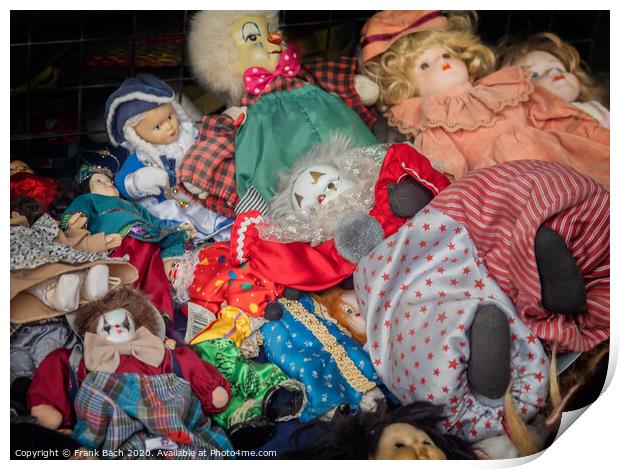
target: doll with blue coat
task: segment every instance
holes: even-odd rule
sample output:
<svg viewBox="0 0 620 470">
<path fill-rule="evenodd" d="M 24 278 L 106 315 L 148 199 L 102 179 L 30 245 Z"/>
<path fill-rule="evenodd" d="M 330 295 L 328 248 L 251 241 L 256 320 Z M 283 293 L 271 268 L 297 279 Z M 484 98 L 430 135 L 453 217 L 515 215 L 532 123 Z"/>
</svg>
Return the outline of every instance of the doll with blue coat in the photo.
<svg viewBox="0 0 620 470">
<path fill-rule="evenodd" d="M 127 79 L 109 97 L 106 103 L 105 116 L 106 128 L 110 142 L 116 147 L 120 146 L 129 151 L 129 156 L 117 173 L 114 181 L 122 197 L 145 207 L 150 213 L 172 225 L 180 225 L 189 229 L 192 238 L 203 240 L 211 238 L 218 240 L 227 240 L 232 220 L 217 214 L 195 203 L 181 194 L 176 186 L 175 169 L 187 150 L 196 140 L 198 131 L 179 103 L 175 99 L 174 91 L 165 83 L 153 75 L 142 73 Z"/>
</svg>

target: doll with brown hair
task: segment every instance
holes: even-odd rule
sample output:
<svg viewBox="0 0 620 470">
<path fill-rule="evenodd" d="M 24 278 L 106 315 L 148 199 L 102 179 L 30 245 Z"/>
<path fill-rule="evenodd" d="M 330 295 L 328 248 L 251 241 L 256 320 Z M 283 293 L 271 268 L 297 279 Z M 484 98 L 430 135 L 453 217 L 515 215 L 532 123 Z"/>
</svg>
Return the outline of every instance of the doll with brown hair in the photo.
<svg viewBox="0 0 620 470">
<path fill-rule="evenodd" d="M 582 60 L 576 48 L 565 42 L 558 36 L 550 32 L 542 32 L 531 36 L 521 42 L 512 42 L 507 38 L 503 39 L 498 46 L 498 63 L 501 68 L 517 65 L 528 67 L 532 78 L 536 83 L 589 114 L 596 119 L 606 128 L 610 128 L 610 114 L 608 109 L 601 104 L 604 94 L 604 87 L 597 83 L 588 72 L 588 67 Z"/>
<path fill-rule="evenodd" d="M 310 294 L 315 298 L 326 308 L 327 314 L 337 322 L 342 327 L 349 332 L 350 336 L 363 346 L 367 342 L 366 327 L 366 322 L 360 311 L 354 290 L 347 290 L 340 287 L 334 287 L 322 292 Z"/>
<path fill-rule="evenodd" d="M 463 177 L 468 171 L 514 160 L 541 160 L 564 163 L 593 178 L 607 189 L 609 185 L 609 131 L 594 119 L 537 84 L 524 67 L 510 67 L 494 72 L 495 55 L 475 34 L 473 21 L 465 15 L 456 15 L 446 18 L 439 12 L 417 11 L 403 12 L 383 11 L 370 18 L 362 31 L 362 56 L 367 73 L 379 84 L 382 102 L 391 108 L 386 114 L 388 124 L 415 141 L 414 146 L 430 159 L 435 167 L 453 180 Z"/>
<path fill-rule="evenodd" d="M 73 428 L 73 436 L 88 447 L 109 449 L 126 448 L 143 448 L 145 439 L 160 436 L 175 440 L 180 444 L 201 446 L 206 432 L 212 432 L 203 414 L 212 414 L 224 410 L 230 398 L 230 385 L 215 367 L 201 360 L 190 348 L 180 347 L 170 351 L 164 344 L 164 322 L 156 309 L 144 294 L 130 287 L 115 289 L 99 301 L 84 305 L 68 318 L 77 334 L 84 338 L 83 356 L 64 348 L 53 351 L 45 358 L 35 373 L 28 394 L 28 407 L 42 426 L 52 429 Z"/>
</svg>

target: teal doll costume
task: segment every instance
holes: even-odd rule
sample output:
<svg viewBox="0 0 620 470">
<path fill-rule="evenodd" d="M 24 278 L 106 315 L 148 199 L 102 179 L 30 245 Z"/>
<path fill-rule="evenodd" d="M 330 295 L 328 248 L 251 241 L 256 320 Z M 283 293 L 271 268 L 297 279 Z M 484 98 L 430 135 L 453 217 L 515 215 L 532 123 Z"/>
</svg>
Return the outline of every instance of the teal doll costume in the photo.
<svg viewBox="0 0 620 470">
<path fill-rule="evenodd" d="M 133 285 L 150 295 L 152 301 L 165 318 L 172 320 L 174 312 L 170 286 L 163 260 L 183 256 L 186 238 L 186 232 L 176 227 L 171 228 L 162 220 L 152 215 L 140 205 L 120 199 L 118 190 L 113 186 L 111 170 L 103 167 L 83 165 L 77 177 L 77 192 L 90 191 L 75 198 L 66 209 L 61 218 L 61 227 L 65 227 L 73 214 L 80 213 L 86 218 L 88 228 L 91 233 L 120 234 L 122 238 L 122 244 L 109 254 L 113 257 L 122 257 L 129 254 L 129 262 L 139 271 L 139 280 Z"/>
</svg>

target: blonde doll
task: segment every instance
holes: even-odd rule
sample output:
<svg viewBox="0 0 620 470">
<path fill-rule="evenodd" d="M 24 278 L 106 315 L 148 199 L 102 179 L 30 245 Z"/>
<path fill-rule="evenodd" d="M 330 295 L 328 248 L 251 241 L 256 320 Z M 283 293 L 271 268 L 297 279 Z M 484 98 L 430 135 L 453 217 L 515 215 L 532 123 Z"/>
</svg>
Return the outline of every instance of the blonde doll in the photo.
<svg viewBox="0 0 620 470">
<path fill-rule="evenodd" d="M 469 17 L 458 14 L 439 22 L 442 13 L 425 11 L 405 12 L 384 11 L 371 18 L 362 31 L 362 55 L 367 73 L 379 84 L 382 102 L 390 107 L 386 114 L 388 124 L 415 141 L 415 147 L 432 161 L 434 166 L 453 180 L 461 179 L 468 171 L 514 160 L 543 160 L 564 163 L 593 178 L 607 189 L 609 184 L 609 131 L 596 121 L 537 84 L 525 68 L 511 67 L 486 75 L 494 70 L 495 56 L 474 33 L 473 23 Z"/>
<path fill-rule="evenodd" d="M 498 53 L 498 62 L 502 68 L 515 65 L 528 67 L 532 80 L 536 81 L 539 86 L 543 87 L 591 115 L 607 128 L 611 127 L 609 110 L 599 102 L 603 100 L 604 90 L 588 73 L 586 64 L 582 64 L 580 56 L 576 48 L 564 42 L 555 34 L 548 32 L 544 32 L 533 35 L 521 43 L 511 43 L 507 40 L 500 42 Z"/>
</svg>

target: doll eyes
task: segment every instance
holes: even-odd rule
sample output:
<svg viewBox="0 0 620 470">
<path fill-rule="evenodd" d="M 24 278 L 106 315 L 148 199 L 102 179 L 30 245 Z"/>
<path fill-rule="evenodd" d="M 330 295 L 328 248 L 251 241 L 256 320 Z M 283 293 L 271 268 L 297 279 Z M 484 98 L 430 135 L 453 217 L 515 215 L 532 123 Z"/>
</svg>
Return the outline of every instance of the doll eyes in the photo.
<svg viewBox="0 0 620 470">
<path fill-rule="evenodd" d="M 421 64 L 420 67 L 421 70 L 425 70 L 429 68 L 429 64 L 425 62 Z"/>
<path fill-rule="evenodd" d="M 159 124 L 155 126 L 154 129 L 158 131 L 162 128 L 161 127 Z"/>
<path fill-rule="evenodd" d="M 336 189 L 336 185 L 332 182 L 333 183 L 329 183 L 327 187 L 328 189 L 332 190 Z"/>
<path fill-rule="evenodd" d="M 537 72 L 532 72 L 531 74 L 531 78 L 534 80 L 536 80 L 540 79 L 540 74 Z"/>
<path fill-rule="evenodd" d="M 444 53 L 443 55 L 442 53 L 442 58 L 447 59 L 451 58 L 451 55 L 448 53 Z"/>
<path fill-rule="evenodd" d="M 248 22 L 243 25 L 242 30 L 242 35 L 245 42 L 249 41 L 256 42 L 259 36 L 261 36 L 260 31 L 257 25 L 253 22 Z"/>
<path fill-rule="evenodd" d="M 168 120 L 172 120 L 172 114 L 171 113 L 168 117 Z"/>
</svg>

